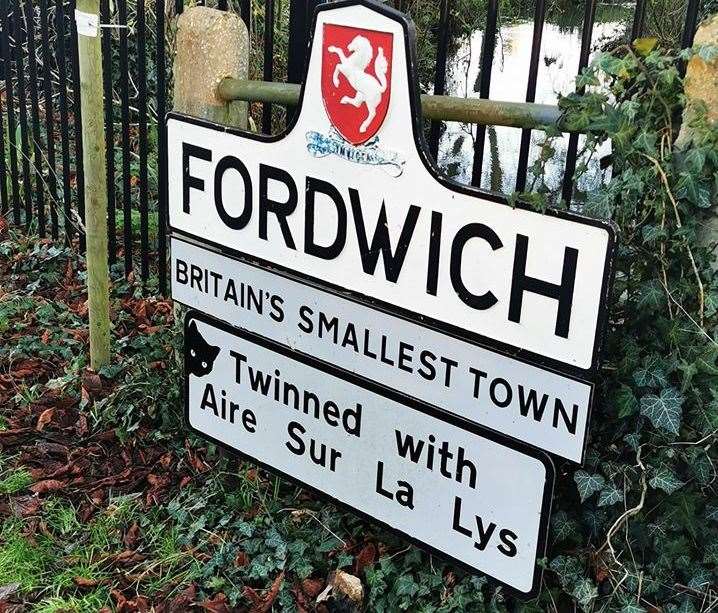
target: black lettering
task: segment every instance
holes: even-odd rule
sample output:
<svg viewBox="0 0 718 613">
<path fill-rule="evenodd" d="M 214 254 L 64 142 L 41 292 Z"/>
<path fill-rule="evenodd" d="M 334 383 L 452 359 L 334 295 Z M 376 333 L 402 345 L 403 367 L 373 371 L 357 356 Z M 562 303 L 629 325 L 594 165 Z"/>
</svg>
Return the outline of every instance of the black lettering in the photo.
<svg viewBox="0 0 718 613">
<path fill-rule="evenodd" d="M 553 427 L 558 429 L 559 415 L 561 416 L 568 431 L 572 434 L 576 433 L 578 414 L 578 405 L 573 404 L 572 415 L 569 417 L 568 413 L 561 400 L 556 397 L 554 405 Z"/>
<path fill-rule="evenodd" d="M 397 282 L 421 209 L 414 205 L 410 206 L 401 232 L 395 254 L 392 251 L 385 204 L 383 201 L 370 246 L 368 240 L 368 236 L 364 221 L 359 194 L 356 189 L 349 188 L 352 210 L 356 229 L 363 269 L 366 274 L 374 275 L 380 252 L 382 256 L 386 279 L 393 283 Z"/>
<path fill-rule="evenodd" d="M 345 204 L 341 195 L 337 189 L 329 183 L 312 177 L 307 177 L 306 186 L 305 225 L 305 235 L 304 250 L 307 254 L 327 260 L 331 260 L 339 256 L 346 243 L 347 219 L 347 213 Z M 315 196 L 317 192 L 328 196 L 336 208 L 338 217 L 336 235 L 331 245 L 323 246 L 315 244 Z"/>
<path fill-rule="evenodd" d="M 462 499 L 455 495 L 453 518 L 452 528 L 456 531 L 468 537 L 473 537 L 471 529 L 469 529 L 461 525 L 460 521 L 461 519 L 461 511 Z"/>
<path fill-rule="evenodd" d="M 578 250 L 571 247 L 565 247 L 564 254 L 562 277 L 559 285 L 526 275 L 526 269 L 528 245 L 528 237 L 517 233 L 512 283 L 509 306 L 508 320 L 516 323 L 520 323 L 522 311 L 523 292 L 532 292 L 558 301 L 558 306 L 555 327 L 555 335 L 567 339 L 570 324 L 576 273 Z"/>
<path fill-rule="evenodd" d="M 203 179 L 190 175 L 190 158 L 194 157 L 209 162 L 213 159 L 211 150 L 198 146 L 183 142 L 182 157 L 183 155 L 183 213 L 190 213 L 190 189 L 196 189 L 200 191 L 204 191 L 205 183 Z"/>
<path fill-rule="evenodd" d="M 433 210 L 431 218 L 431 222 L 427 277 L 426 292 L 431 295 L 436 296 L 437 292 L 438 276 L 438 271 L 440 259 L 441 232 L 442 226 L 442 214 Z"/>
<path fill-rule="evenodd" d="M 488 291 L 480 295 L 473 294 L 465 285 L 461 273 L 464 247 L 471 238 L 479 238 L 485 240 L 494 251 L 502 247 L 503 245 L 497 234 L 488 226 L 478 223 L 472 223 L 461 228 L 457 233 L 452 244 L 450 263 L 450 276 L 452 284 L 459 298 L 467 305 L 478 310 L 487 310 L 496 304 L 498 300 L 492 292 Z"/>
<path fill-rule="evenodd" d="M 531 409 L 535 421 L 541 421 L 545 408 L 548 396 L 544 393 L 539 404 L 536 390 L 530 389 L 526 397 L 523 385 L 518 385 L 519 409 L 522 416 L 526 417 Z"/>
<path fill-rule="evenodd" d="M 218 214 L 221 219 L 229 228 L 237 230 L 242 229 L 249 223 L 252 212 L 252 185 L 250 176 L 246 167 L 238 158 L 231 156 L 225 156 L 218 163 L 215 171 L 214 182 L 214 188 L 215 206 Z M 223 179 L 225 172 L 230 169 L 232 169 L 238 172 L 242 178 L 244 185 L 244 202 L 242 213 L 236 217 L 231 216 L 227 211 L 224 205 L 223 194 Z"/>
<path fill-rule="evenodd" d="M 506 529 L 502 529 L 499 533 L 499 538 L 503 544 L 498 545 L 497 548 L 500 552 L 509 557 L 514 557 L 517 553 L 517 548 L 514 542 L 518 537 L 513 531 Z"/>
<path fill-rule="evenodd" d="M 297 444 L 296 448 L 291 445 L 289 441 L 284 443 L 291 452 L 297 455 L 301 455 L 306 451 L 306 447 L 303 441 L 297 433 L 306 434 L 306 429 L 299 423 L 293 421 L 288 424 L 287 430 L 290 438 Z"/>
<path fill-rule="evenodd" d="M 312 332 L 313 328 L 313 323 L 310 317 L 313 313 L 312 309 L 306 305 L 302 305 L 299 310 L 299 316 L 301 320 L 297 325 L 301 331 L 308 334 Z"/>
<path fill-rule="evenodd" d="M 260 164 L 259 171 L 259 237 L 264 240 L 268 240 L 267 233 L 267 219 L 270 212 L 275 215 L 280 226 L 286 246 L 292 249 L 296 248 L 287 219 L 295 210 L 298 202 L 298 194 L 296 185 L 289 173 L 284 170 L 268 165 Z M 284 184 L 288 190 L 288 199 L 284 202 L 270 199 L 268 195 L 268 186 L 270 179 Z"/>
<path fill-rule="evenodd" d="M 419 463 L 424 445 L 424 440 L 419 440 L 415 446 L 414 438 L 410 435 L 404 436 L 399 430 L 395 430 L 397 449 L 399 456 L 406 459 L 408 454 L 410 460 L 415 463 Z"/>
</svg>

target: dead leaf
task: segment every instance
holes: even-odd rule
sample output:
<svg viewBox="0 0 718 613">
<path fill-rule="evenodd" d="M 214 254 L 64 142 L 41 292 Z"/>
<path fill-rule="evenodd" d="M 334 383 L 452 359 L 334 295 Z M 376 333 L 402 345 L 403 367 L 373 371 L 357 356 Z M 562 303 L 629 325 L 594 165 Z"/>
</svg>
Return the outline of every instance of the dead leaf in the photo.
<svg viewBox="0 0 718 613">
<path fill-rule="evenodd" d="M 357 556 L 355 562 L 355 574 L 360 575 L 366 567 L 375 563 L 377 553 L 375 545 L 370 543 L 365 545 Z"/>
<path fill-rule="evenodd" d="M 301 582 L 301 587 L 303 592 L 312 599 L 315 599 L 321 592 L 324 587 L 325 583 L 322 579 L 313 579 L 309 578 L 305 579 Z"/>
<path fill-rule="evenodd" d="M 97 586 L 100 582 L 95 579 L 91 579 L 79 576 L 73 577 L 73 582 L 79 587 L 93 587 Z"/>
<path fill-rule="evenodd" d="M 102 392 L 102 381 L 99 375 L 89 370 L 86 370 L 82 378 L 82 388 L 87 391 L 88 394 L 91 398 L 98 395 Z"/>
<path fill-rule="evenodd" d="M 129 549 L 136 549 L 139 538 L 140 532 L 140 528 L 137 522 L 134 522 L 124 535 L 123 540 L 124 545 Z"/>
<path fill-rule="evenodd" d="M 230 613 L 230 610 L 227 598 L 224 593 L 220 592 L 213 598 L 197 604 L 202 609 L 211 613 Z"/>
<path fill-rule="evenodd" d="M 40 481 L 30 486 L 30 490 L 36 493 L 41 494 L 58 491 L 64 488 L 67 485 L 64 481 L 52 479 L 48 479 Z"/>
<path fill-rule="evenodd" d="M 234 564 L 237 568 L 241 568 L 249 564 L 249 558 L 246 552 L 243 551 L 239 551 L 235 558 Z"/>
<path fill-rule="evenodd" d="M 48 408 L 42 412 L 38 418 L 36 426 L 36 431 L 42 431 L 45 426 L 51 421 L 53 417 L 55 412 L 55 408 Z"/>
</svg>

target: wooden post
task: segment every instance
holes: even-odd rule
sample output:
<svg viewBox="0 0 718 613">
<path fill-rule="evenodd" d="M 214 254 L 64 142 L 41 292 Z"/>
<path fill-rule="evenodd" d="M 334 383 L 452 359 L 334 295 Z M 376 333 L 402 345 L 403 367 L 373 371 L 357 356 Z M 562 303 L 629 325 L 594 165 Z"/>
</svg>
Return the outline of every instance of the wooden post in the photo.
<svg viewBox="0 0 718 613">
<path fill-rule="evenodd" d="M 103 79 L 99 19 L 99 0 L 77 0 L 76 13 L 82 117 L 82 137 L 84 148 L 83 158 L 86 186 L 85 197 L 87 251 L 86 255 L 89 321 L 90 331 L 90 365 L 96 371 L 110 361 L 109 277 L 107 254 L 107 195 L 103 100 Z"/>
</svg>

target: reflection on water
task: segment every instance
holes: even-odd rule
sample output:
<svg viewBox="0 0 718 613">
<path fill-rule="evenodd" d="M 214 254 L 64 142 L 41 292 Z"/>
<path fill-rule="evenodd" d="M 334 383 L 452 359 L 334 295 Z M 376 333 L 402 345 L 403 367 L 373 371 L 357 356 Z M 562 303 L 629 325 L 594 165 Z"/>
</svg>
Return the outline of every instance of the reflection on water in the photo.
<svg viewBox="0 0 718 613">
<path fill-rule="evenodd" d="M 579 17 L 572 25 L 545 23 L 538 74 L 536 97 L 537 103 L 556 104 L 558 93 L 567 94 L 573 90 L 578 67 L 581 42 L 581 25 Z M 525 101 L 533 31 L 532 20 L 502 26 L 499 34 L 491 80 L 490 99 L 520 102 Z M 482 173 L 481 187 L 510 194 L 514 190 L 521 136 L 521 129 L 489 126 L 487 130 Z M 440 143 L 439 163 L 450 176 L 463 183 L 469 183 L 471 179 L 475 126 L 448 122 Z M 475 31 L 460 47 L 450 63 L 447 95 L 477 97 L 482 31 Z M 556 154 L 548 164 L 546 182 L 552 189 L 558 187 L 562 181 L 568 137 L 555 141 Z M 596 23 L 592 40 L 594 52 L 602 43 L 623 33 L 627 22 L 614 20 Z M 599 167 L 599 158 L 609 152 L 608 148 L 589 161 L 589 171 L 578 186 L 584 192 L 601 181 L 602 173 Z M 533 131 L 528 165 L 538 159 L 539 145 L 545 135 L 540 131 Z"/>
</svg>

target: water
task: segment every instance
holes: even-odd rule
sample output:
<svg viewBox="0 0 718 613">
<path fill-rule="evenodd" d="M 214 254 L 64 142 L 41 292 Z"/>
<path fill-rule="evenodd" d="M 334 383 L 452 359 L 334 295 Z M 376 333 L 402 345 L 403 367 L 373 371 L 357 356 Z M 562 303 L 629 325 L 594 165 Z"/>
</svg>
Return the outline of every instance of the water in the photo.
<svg viewBox="0 0 718 613">
<path fill-rule="evenodd" d="M 537 82 L 536 103 L 556 104 L 559 94 L 567 94 L 573 91 L 578 68 L 581 43 L 581 16 L 576 14 L 571 24 L 545 23 Z M 491 81 L 490 99 L 518 102 L 525 101 L 534 22 L 528 19 L 500 27 Z M 489 126 L 487 130 L 482 172 L 481 187 L 508 194 L 514 191 L 521 136 L 521 129 Z M 463 183 L 471 183 L 475 126 L 452 122 L 446 124 L 446 129 L 440 141 L 439 164 L 454 179 Z M 481 47 L 483 32 L 478 29 L 462 43 L 449 63 L 450 67 L 447 95 L 479 98 L 477 88 Z M 592 53 L 596 53 L 605 42 L 623 34 L 626 27 L 626 20 L 617 20 L 614 12 L 611 19 L 596 23 L 592 41 Z M 568 135 L 554 142 L 556 154 L 547 165 L 546 184 L 553 189 L 559 187 L 563 178 Z M 579 189 L 585 191 L 598 184 L 604 179 L 599 163 L 600 158 L 610 152 L 610 144 L 590 160 L 588 172 L 579 183 Z M 541 143 L 546 135 L 540 131 L 532 131 L 529 165 L 537 159 Z M 531 185 L 530 173 L 527 185 Z"/>
</svg>

